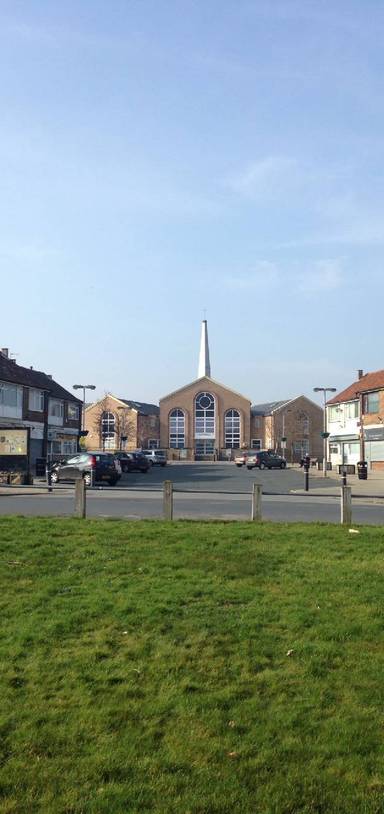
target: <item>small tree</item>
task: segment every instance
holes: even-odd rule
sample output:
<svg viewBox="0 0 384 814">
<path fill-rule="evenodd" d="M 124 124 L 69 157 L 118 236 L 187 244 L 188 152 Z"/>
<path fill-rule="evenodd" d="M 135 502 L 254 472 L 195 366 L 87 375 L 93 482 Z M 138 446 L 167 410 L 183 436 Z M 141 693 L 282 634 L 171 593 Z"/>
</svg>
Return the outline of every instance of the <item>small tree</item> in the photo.
<svg viewBox="0 0 384 814">
<path fill-rule="evenodd" d="M 113 432 L 113 449 L 118 450 L 122 449 L 123 443 L 125 445 L 136 438 L 136 426 L 135 413 L 128 407 L 119 406 L 113 409 L 111 407 L 111 403 L 107 393 L 104 397 L 97 405 L 94 413 L 93 428 L 98 437 L 99 447 L 104 451 L 106 447 L 106 440 Z M 108 449 L 112 448 L 108 443 Z"/>
<path fill-rule="evenodd" d="M 115 419 L 115 427 L 116 439 L 118 443 L 118 449 L 121 449 L 128 445 L 133 439 L 136 443 L 137 433 L 136 413 L 128 407 L 119 407 L 116 412 Z"/>
</svg>

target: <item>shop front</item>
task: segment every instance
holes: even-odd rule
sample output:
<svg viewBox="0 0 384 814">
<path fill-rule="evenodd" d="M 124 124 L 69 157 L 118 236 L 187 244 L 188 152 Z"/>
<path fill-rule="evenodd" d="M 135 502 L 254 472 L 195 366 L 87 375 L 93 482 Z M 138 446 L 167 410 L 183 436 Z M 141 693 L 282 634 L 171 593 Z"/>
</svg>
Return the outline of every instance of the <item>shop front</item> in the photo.
<svg viewBox="0 0 384 814">
<path fill-rule="evenodd" d="M 48 441 L 47 450 L 48 458 L 50 458 L 62 455 L 70 455 L 76 453 L 78 448 L 78 436 L 73 429 L 67 429 L 62 427 L 56 430 L 51 428 L 48 431 Z"/>
<path fill-rule="evenodd" d="M 365 459 L 368 463 L 369 470 L 377 471 L 384 470 L 384 426 L 374 427 L 366 428 L 364 432 L 364 437 Z"/>
</svg>

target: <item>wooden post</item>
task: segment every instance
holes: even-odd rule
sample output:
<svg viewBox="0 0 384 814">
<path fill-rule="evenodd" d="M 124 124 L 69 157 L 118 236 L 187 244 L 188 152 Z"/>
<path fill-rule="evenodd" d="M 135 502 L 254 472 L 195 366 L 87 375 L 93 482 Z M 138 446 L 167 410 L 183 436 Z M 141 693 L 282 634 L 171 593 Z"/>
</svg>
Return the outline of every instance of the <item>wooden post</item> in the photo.
<svg viewBox="0 0 384 814">
<path fill-rule="evenodd" d="M 166 480 L 163 484 L 163 513 L 164 519 L 169 521 L 173 520 L 173 484 L 171 480 Z"/>
<path fill-rule="evenodd" d="M 350 486 L 341 486 L 341 523 L 351 525 L 352 521 L 352 495 Z"/>
<path fill-rule="evenodd" d="M 254 481 L 252 489 L 252 496 L 251 519 L 253 521 L 262 521 L 262 485 L 255 482 Z"/>
<path fill-rule="evenodd" d="M 75 509 L 74 513 L 75 517 L 82 518 L 86 518 L 86 495 L 85 482 L 82 477 L 75 480 Z"/>
</svg>

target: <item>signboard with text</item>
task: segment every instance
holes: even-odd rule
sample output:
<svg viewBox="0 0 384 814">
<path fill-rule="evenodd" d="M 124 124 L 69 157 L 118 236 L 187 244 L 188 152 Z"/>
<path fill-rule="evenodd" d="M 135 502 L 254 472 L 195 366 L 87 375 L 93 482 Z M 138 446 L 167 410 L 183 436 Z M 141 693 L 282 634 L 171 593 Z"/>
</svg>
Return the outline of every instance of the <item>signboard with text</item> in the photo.
<svg viewBox="0 0 384 814">
<path fill-rule="evenodd" d="M 0 456 L 28 456 L 28 448 L 29 430 L 27 429 L 11 428 L 0 428 Z"/>
</svg>

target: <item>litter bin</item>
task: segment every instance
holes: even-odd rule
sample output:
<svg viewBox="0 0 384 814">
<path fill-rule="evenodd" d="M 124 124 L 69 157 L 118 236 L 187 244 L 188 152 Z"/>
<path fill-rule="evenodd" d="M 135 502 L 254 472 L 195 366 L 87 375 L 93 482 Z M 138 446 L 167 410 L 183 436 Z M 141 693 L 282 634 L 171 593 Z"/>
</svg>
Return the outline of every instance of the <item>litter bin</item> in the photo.
<svg viewBox="0 0 384 814">
<path fill-rule="evenodd" d="M 357 463 L 358 479 L 362 480 L 366 480 L 367 479 L 368 469 L 367 462 L 365 461 L 360 461 Z"/>
</svg>

